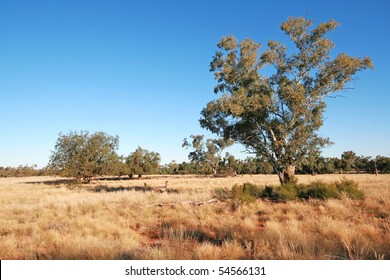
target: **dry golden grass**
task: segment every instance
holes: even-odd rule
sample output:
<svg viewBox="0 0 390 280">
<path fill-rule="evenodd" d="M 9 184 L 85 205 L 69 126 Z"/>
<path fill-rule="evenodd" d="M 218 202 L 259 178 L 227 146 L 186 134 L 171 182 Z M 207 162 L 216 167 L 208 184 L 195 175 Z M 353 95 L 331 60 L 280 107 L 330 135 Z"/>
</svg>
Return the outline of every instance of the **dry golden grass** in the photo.
<svg viewBox="0 0 390 280">
<path fill-rule="evenodd" d="M 207 201 L 215 197 L 215 190 L 219 188 L 230 190 L 234 184 L 248 182 L 260 185 L 278 184 L 277 176 L 248 175 L 231 178 L 212 178 L 189 176 L 154 176 L 150 179 L 139 180 L 97 181 L 87 185 L 74 185 L 61 178 L 48 177 L 0 178 L 0 259 L 390 259 L 390 175 L 347 175 L 348 179 L 356 180 L 367 196 L 363 202 L 347 199 L 322 201 L 312 200 L 304 202 L 292 201 L 285 203 L 277 203 L 259 200 L 252 204 L 242 205 L 236 209 L 229 200 L 195 206 L 190 201 Z M 305 183 L 317 180 L 329 182 L 342 179 L 343 175 L 326 175 L 322 176 L 299 176 L 299 181 Z M 158 194 L 150 188 L 163 186 L 169 180 L 169 192 Z"/>
</svg>

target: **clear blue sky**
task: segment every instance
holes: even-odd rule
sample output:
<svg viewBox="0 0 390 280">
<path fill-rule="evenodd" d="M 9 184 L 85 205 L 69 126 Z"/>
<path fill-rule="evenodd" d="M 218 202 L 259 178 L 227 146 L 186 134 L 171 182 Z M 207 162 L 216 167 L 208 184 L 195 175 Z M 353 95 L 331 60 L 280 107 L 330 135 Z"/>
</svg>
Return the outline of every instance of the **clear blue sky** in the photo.
<svg viewBox="0 0 390 280">
<path fill-rule="evenodd" d="M 46 165 L 59 133 L 74 130 L 103 131 L 120 137 L 120 154 L 128 155 L 138 146 L 161 153 L 162 162 L 187 160 L 188 151 L 181 148 L 182 140 L 192 134 L 211 134 L 199 128 L 200 111 L 208 101 L 214 99 L 213 89 L 215 82 L 209 64 L 216 49 L 216 44 L 222 36 L 232 34 L 240 39 L 251 38 L 264 45 L 271 39 L 288 43 L 288 39 L 280 29 L 280 24 L 290 16 L 305 16 L 319 23 L 333 18 L 342 25 L 330 34 L 336 45 L 334 53 L 344 52 L 356 56 L 371 56 L 376 69 L 359 73 L 354 90 L 345 94 L 345 98 L 329 99 L 321 135 L 330 137 L 336 144 L 324 151 L 324 156 L 340 156 L 343 151 L 351 150 L 364 155 L 389 155 L 390 124 L 389 57 L 390 44 L 389 19 L 390 4 L 387 0 L 377 1 L 243 1 L 168 1 L 70 0 L 25 1 L 13 0 L 0 0 L 0 7 L 0 166 L 15 166 L 26 164 Z M 239 147 L 232 150 L 238 157 Z"/>
</svg>

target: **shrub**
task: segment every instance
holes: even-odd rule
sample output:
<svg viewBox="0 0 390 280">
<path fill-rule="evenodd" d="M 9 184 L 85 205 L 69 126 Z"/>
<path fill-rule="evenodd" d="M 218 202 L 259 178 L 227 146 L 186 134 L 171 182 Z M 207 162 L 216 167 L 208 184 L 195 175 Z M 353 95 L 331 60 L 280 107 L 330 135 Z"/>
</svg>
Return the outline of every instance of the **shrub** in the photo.
<svg viewBox="0 0 390 280">
<path fill-rule="evenodd" d="M 362 200 L 365 198 L 364 192 L 358 189 L 358 185 L 355 181 L 346 179 L 345 178 L 335 184 L 338 192 L 341 194 L 342 193 L 346 194 L 349 198 L 353 199 Z"/>
<path fill-rule="evenodd" d="M 248 203 L 256 201 L 256 199 L 260 197 L 263 191 L 260 187 L 251 183 L 245 183 L 242 185 L 235 185 L 232 187 L 232 191 L 233 199 L 237 199 L 244 203 Z"/>
<path fill-rule="evenodd" d="M 316 181 L 314 182 L 309 184 L 307 188 L 307 190 L 301 192 L 300 197 L 306 199 L 314 198 L 323 200 L 333 198 L 338 198 L 339 194 L 337 190 L 336 185 L 331 183 L 329 184 L 320 181 Z"/>
<path fill-rule="evenodd" d="M 364 193 L 358 189 L 358 184 L 353 181 L 344 179 L 339 182 L 333 183 L 327 183 L 319 181 L 316 181 L 309 184 L 304 184 L 288 183 L 278 187 L 266 186 L 263 190 L 260 196 L 264 198 L 269 198 L 273 200 L 280 201 L 284 201 L 298 199 L 319 199 L 323 200 L 335 198 L 340 198 L 342 193 L 346 194 L 349 198 L 354 199 L 364 199 Z"/>
<path fill-rule="evenodd" d="M 275 200 L 277 199 L 278 195 L 278 194 L 275 188 L 271 186 L 266 186 L 263 190 L 260 196 L 263 198 L 269 198 Z"/>
<path fill-rule="evenodd" d="M 277 193 L 277 198 L 280 200 L 293 200 L 298 198 L 300 192 L 299 188 L 300 190 L 301 185 L 299 185 L 292 183 L 286 183 L 288 184 L 283 184 L 282 186 L 278 188 Z"/>
<path fill-rule="evenodd" d="M 297 185 L 298 183 L 298 178 L 296 176 L 292 175 L 291 175 L 288 183 L 286 183 L 287 185 L 291 184 L 293 185 Z"/>
</svg>

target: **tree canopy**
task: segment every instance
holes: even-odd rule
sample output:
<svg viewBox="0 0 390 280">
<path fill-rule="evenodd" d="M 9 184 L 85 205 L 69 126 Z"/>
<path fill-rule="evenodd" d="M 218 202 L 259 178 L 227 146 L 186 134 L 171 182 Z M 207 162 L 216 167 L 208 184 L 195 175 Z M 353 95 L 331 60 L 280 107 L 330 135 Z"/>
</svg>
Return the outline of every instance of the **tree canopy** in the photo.
<svg viewBox="0 0 390 280">
<path fill-rule="evenodd" d="M 231 146 L 234 142 L 230 139 L 226 139 L 222 138 L 218 139 L 208 139 L 204 141 L 204 135 L 191 135 L 192 140 L 190 144 L 185 137 L 182 147 L 187 148 L 193 148 L 194 150 L 190 152 L 188 157 L 192 162 L 201 163 L 205 163 L 211 168 L 213 175 L 216 175 L 218 171 L 222 153 L 227 147 Z"/>
<path fill-rule="evenodd" d="M 295 173 L 295 167 L 312 151 L 330 144 L 329 139 L 321 137 L 317 132 L 323 124 L 323 113 L 326 107 L 325 97 L 348 89 L 348 85 L 358 71 L 368 68 L 373 68 L 373 63 L 369 57 L 356 58 L 340 52 L 334 59 L 330 54 L 335 44 L 325 36 L 339 25 L 333 19 L 313 27 L 313 21 L 300 17 L 290 17 L 287 21 L 282 23 L 281 28 L 292 40 L 294 47 L 292 51 L 278 41 L 268 41 L 268 48 L 259 55 L 261 45 L 248 38 L 240 42 L 232 35 L 223 38 L 217 45 L 219 49 L 216 53 L 210 65 L 210 71 L 214 73 L 217 83 L 214 92 L 223 94 L 219 98 L 208 103 L 201 113 L 200 126 L 226 139 L 232 139 L 243 144 L 249 152 L 266 159 L 272 164 L 277 173 L 282 184 L 289 182 Z M 266 66 L 271 66 L 271 70 L 265 71 Z"/>
<path fill-rule="evenodd" d="M 73 131 L 71 133 L 65 134 L 60 133 L 56 143 L 55 148 L 51 155 L 49 166 L 61 175 L 69 177 L 74 177 L 78 179 L 82 179 L 88 183 L 93 176 L 102 175 L 112 172 L 111 168 L 119 158 L 116 153 L 119 143 L 119 136 L 111 136 L 103 132 L 97 132 L 91 135 L 86 131 L 77 132 Z"/>
<path fill-rule="evenodd" d="M 150 174 L 157 173 L 158 171 L 161 158 L 159 153 L 153 152 L 143 149 L 139 146 L 137 149 L 126 158 L 126 163 L 129 169 L 130 174 L 129 175 L 131 179 L 135 175 L 143 176 L 141 175 L 145 174 Z"/>
</svg>

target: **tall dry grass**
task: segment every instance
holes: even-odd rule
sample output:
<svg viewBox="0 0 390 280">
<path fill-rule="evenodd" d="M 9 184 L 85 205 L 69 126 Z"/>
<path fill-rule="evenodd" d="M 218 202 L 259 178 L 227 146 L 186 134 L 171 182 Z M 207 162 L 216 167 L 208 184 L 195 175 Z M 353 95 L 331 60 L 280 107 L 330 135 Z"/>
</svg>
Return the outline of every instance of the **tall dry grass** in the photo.
<svg viewBox="0 0 390 280">
<path fill-rule="evenodd" d="M 348 179 L 356 180 L 367 195 L 365 201 L 355 201 L 345 197 L 339 200 L 290 201 L 285 203 L 275 203 L 262 200 L 234 207 L 229 199 L 215 203 L 206 203 L 198 206 L 188 203 L 207 201 L 215 197 L 216 191 L 221 188 L 230 190 L 233 185 L 248 182 L 260 185 L 278 184 L 278 177 L 269 175 L 255 175 L 230 178 L 213 178 L 189 176 L 154 176 L 150 179 L 125 181 L 97 181 L 87 185 L 75 185 L 62 178 L 46 177 L 12 178 L 0 178 L 0 259 L 390 259 L 390 175 L 347 175 Z M 342 175 L 326 175 L 322 176 L 299 176 L 300 182 L 306 183 L 317 180 L 329 182 L 342 179 Z M 151 188 L 163 186 L 168 179 L 170 192 L 160 194 L 153 192 Z"/>
</svg>

